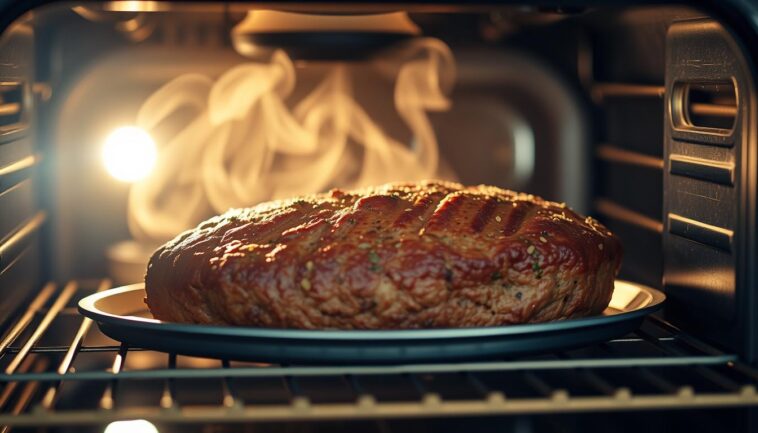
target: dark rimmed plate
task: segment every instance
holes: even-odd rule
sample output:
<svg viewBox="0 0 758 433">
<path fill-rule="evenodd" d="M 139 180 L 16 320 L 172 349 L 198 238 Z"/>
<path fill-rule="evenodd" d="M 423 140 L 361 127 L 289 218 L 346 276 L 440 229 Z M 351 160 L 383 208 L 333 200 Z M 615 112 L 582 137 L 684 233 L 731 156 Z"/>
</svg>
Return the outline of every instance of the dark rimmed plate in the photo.
<svg viewBox="0 0 758 433">
<path fill-rule="evenodd" d="M 91 295 L 79 301 L 79 311 L 96 322 L 104 334 L 131 346 L 189 355 L 224 359 L 282 363 L 358 363 L 365 364 L 449 361 L 498 358 L 568 349 L 619 337 L 638 328 L 645 316 L 659 309 L 666 298 L 663 292 L 638 284 L 617 280 L 610 306 L 599 316 L 535 324 L 474 328 L 402 330 L 304 330 L 200 325 L 165 322 L 153 319 L 144 302 L 145 292 L 143 283 L 116 288 Z"/>
</svg>

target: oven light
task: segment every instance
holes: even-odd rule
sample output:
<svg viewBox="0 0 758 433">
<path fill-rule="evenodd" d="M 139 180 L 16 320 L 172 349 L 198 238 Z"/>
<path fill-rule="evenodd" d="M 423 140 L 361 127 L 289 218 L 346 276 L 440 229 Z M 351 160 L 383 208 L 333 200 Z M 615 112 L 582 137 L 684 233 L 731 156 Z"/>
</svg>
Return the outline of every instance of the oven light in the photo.
<svg viewBox="0 0 758 433">
<path fill-rule="evenodd" d="M 108 424 L 103 433 L 159 433 L 158 429 L 153 424 L 146 420 L 142 419 L 138 419 L 134 420 L 116 421 Z"/>
<path fill-rule="evenodd" d="M 144 130 L 137 127 L 128 126 L 116 129 L 107 138 L 103 147 L 102 154 L 104 164 L 107 171 L 116 179 L 127 182 L 135 182 L 148 176 L 153 168 L 157 158 L 157 151 L 155 143 L 149 134 Z"/>
</svg>

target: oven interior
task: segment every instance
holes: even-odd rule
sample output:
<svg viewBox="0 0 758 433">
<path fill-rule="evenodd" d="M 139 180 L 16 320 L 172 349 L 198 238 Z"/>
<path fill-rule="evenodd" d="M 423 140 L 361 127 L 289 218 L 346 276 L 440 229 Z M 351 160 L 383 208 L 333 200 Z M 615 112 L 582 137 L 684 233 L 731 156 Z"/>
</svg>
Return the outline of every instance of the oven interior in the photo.
<svg viewBox="0 0 758 433">
<path fill-rule="evenodd" d="M 400 8 L 371 4 L 293 4 L 274 12 L 253 3 L 58 2 L 37 8 L 10 23 L 0 40 L 0 345 L 0 422 L 6 430 L 139 432 L 162 431 L 452 431 L 471 426 L 492 431 L 660 431 L 697 430 L 748 431 L 755 428 L 757 312 L 755 275 L 756 121 L 754 46 L 757 30 L 745 31 L 717 7 L 699 9 L 678 5 L 583 7 L 415 4 Z M 75 310 L 78 298 L 109 287 L 140 281 L 149 253 L 160 243 L 224 209 L 331 187 L 416 179 L 422 176 L 489 184 L 537 194 L 598 218 L 622 239 L 625 253 L 620 277 L 666 291 L 666 307 L 629 336 L 595 346 L 537 356 L 456 364 L 381 366 L 289 366 L 200 359 L 130 348 L 104 336 Z M 118 180 L 150 171 L 166 173 L 155 182 Z M 230 120 L 229 129 L 198 121 L 200 113 Z M 149 131 L 156 149 L 135 150 L 144 129 Z M 116 143 L 110 161 L 102 151 L 108 143 Z"/>
</svg>

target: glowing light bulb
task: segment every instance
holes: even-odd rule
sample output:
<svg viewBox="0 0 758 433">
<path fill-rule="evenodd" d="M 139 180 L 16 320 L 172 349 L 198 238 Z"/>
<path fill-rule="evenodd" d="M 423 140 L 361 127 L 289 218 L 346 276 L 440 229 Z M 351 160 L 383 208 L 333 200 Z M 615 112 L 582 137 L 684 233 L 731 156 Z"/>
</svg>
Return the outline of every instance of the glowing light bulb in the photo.
<svg viewBox="0 0 758 433">
<path fill-rule="evenodd" d="M 153 424 L 146 420 L 142 419 L 135 419 L 137 420 L 116 421 L 108 424 L 103 433 L 159 433 L 158 429 Z"/>
<path fill-rule="evenodd" d="M 102 154 L 104 164 L 107 171 L 116 179 L 127 182 L 133 182 L 144 178 L 149 175 L 155 164 L 157 157 L 157 151 L 155 143 L 149 134 L 144 130 L 137 127 L 128 126 L 116 129 L 107 138 L 103 147 Z"/>
</svg>

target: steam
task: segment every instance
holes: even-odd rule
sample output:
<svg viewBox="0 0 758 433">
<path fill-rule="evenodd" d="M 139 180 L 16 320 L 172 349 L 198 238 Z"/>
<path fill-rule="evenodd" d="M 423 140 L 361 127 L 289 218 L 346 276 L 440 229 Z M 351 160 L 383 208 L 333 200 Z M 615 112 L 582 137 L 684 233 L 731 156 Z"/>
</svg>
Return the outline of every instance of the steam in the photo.
<svg viewBox="0 0 758 433">
<path fill-rule="evenodd" d="M 391 181 L 440 177 L 437 139 L 426 112 L 445 110 L 451 106 L 447 97 L 455 78 L 454 59 L 448 47 L 438 39 L 424 38 L 410 42 L 396 58 L 404 59 L 398 70 L 394 88 L 394 107 L 415 138 L 410 146 L 389 136 L 353 97 L 351 72 L 345 64 L 335 64 L 320 83 L 290 111 L 285 102 L 296 87 L 295 67 L 284 51 L 275 52 L 268 63 L 247 63 L 232 68 L 215 81 L 200 74 L 187 74 L 174 79 L 149 97 L 138 112 L 137 125 L 149 131 L 171 122 L 179 112 L 190 118 L 163 144 L 155 171 L 149 178 L 133 185 L 129 197 L 129 226 L 135 238 L 160 242 L 169 239 L 215 213 L 235 207 L 249 206 L 262 201 L 322 191 L 331 187 L 359 187 Z M 348 149 L 349 145 L 361 146 L 361 161 Z M 360 167 L 358 175 L 348 176 L 345 167 Z M 377 68 L 390 68 L 391 59 L 376 63 Z"/>
</svg>

